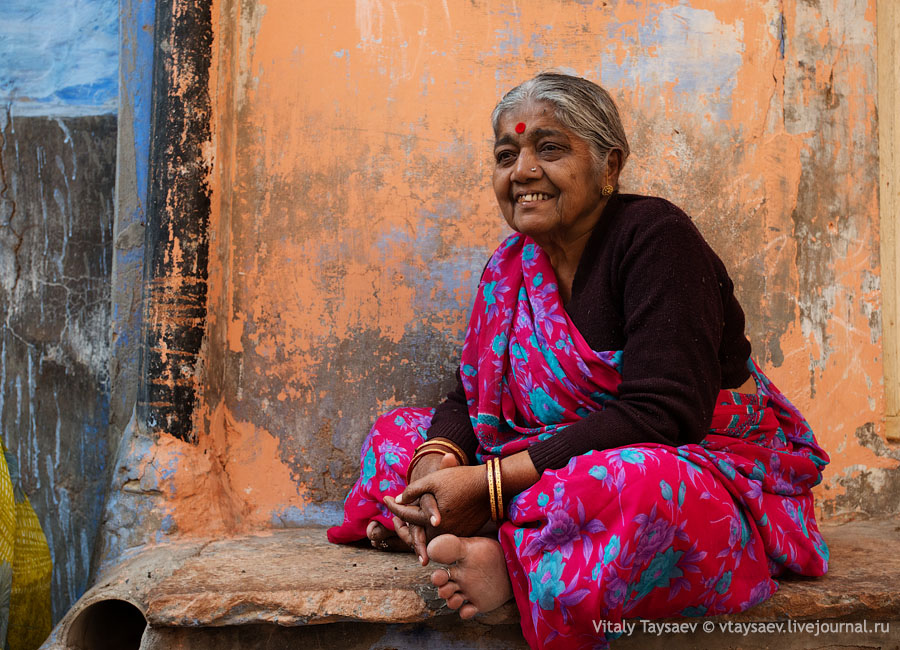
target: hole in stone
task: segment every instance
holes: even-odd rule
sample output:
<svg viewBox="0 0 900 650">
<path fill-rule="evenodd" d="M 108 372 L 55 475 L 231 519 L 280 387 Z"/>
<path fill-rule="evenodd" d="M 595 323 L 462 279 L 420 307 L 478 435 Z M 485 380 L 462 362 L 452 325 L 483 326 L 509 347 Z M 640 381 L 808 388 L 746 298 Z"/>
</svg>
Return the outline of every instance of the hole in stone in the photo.
<svg viewBox="0 0 900 650">
<path fill-rule="evenodd" d="M 143 634 L 147 624 L 143 615 L 137 607 L 125 600 L 105 600 L 93 604 L 85 608 L 72 623 L 66 641 L 66 647 L 71 650 L 139 650 Z"/>
</svg>

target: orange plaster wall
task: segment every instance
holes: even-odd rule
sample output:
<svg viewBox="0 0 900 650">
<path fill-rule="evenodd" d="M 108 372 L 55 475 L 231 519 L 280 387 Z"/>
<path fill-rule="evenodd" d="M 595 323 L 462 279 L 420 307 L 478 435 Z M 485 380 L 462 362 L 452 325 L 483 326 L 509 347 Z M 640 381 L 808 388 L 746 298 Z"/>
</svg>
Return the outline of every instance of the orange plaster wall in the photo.
<svg viewBox="0 0 900 650">
<path fill-rule="evenodd" d="M 376 414 L 397 404 L 433 405 L 450 386 L 472 294 L 485 258 L 505 233 L 488 184 L 491 165 L 489 112 L 505 90 L 541 70 L 556 67 L 599 81 L 618 99 L 634 151 L 622 179 L 625 190 L 665 196 L 688 210 L 729 267 L 747 315 L 755 354 L 776 382 L 806 414 L 833 461 L 818 492 L 826 516 L 855 511 L 895 487 L 900 456 L 880 441 L 883 414 L 878 250 L 875 0 L 825 2 L 704 0 L 636 2 L 337 0 L 325 3 L 219 0 L 213 3 L 215 20 L 213 187 L 209 322 L 199 446 L 179 457 L 168 491 L 175 531 L 209 530 L 209 518 L 228 530 L 331 521 L 358 469 L 358 448 Z M 190 488 L 203 472 L 215 478 L 223 515 L 202 512 L 203 498 Z"/>
</svg>

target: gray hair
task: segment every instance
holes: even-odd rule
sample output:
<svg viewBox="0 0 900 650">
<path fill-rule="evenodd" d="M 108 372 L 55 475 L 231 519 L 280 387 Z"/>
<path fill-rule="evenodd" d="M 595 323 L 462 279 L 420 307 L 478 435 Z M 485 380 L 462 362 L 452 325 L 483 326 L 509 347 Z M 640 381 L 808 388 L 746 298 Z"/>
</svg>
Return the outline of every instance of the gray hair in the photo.
<svg viewBox="0 0 900 650">
<path fill-rule="evenodd" d="M 547 102 L 555 107 L 555 117 L 561 124 L 589 143 L 598 169 L 608 151 L 615 149 L 621 150 L 623 167 L 630 153 L 629 146 L 616 104 L 608 92 L 597 84 L 579 77 L 553 72 L 545 72 L 517 86 L 508 92 L 495 107 L 491 116 L 493 130 L 497 132 L 501 115 L 529 101 Z"/>
</svg>

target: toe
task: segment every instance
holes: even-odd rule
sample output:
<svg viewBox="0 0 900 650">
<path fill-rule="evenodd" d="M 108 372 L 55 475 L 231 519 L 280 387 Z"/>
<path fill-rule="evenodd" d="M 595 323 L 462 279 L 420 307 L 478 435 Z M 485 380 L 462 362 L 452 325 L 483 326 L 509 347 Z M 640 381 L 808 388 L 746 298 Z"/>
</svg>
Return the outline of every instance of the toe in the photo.
<svg viewBox="0 0 900 650">
<path fill-rule="evenodd" d="M 480 612 L 477 607 L 470 603 L 465 603 L 459 610 L 459 614 L 461 619 L 471 619 Z"/>
<path fill-rule="evenodd" d="M 382 551 L 407 552 L 410 550 L 407 544 L 400 539 L 397 534 L 377 521 L 371 521 L 368 525 L 366 531 L 367 538 L 370 540 L 372 547 Z"/>
<path fill-rule="evenodd" d="M 433 572 L 431 576 L 431 581 L 433 585 L 437 587 L 441 587 L 446 584 L 450 581 L 448 573 L 445 569 L 441 568 Z"/>
<path fill-rule="evenodd" d="M 448 607 L 455 610 L 460 608 L 466 602 L 465 599 L 461 593 L 457 592 L 446 600 Z"/>
<path fill-rule="evenodd" d="M 389 530 L 380 523 L 376 521 L 371 521 L 367 529 L 367 534 L 369 538 L 376 542 L 381 541 L 389 537 L 395 536 L 394 532 Z"/>
<path fill-rule="evenodd" d="M 452 564 L 464 558 L 465 552 L 465 546 L 460 538 L 451 534 L 444 534 L 436 537 L 429 542 L 427 546 L 427 552 L 430 559 L 445 564 Z"/>
<path fill-rule="evenodd" d="M 454 594 L 459 592 L 459 586 L 454 582 L 448 582 L 448 583 L 439 588 L 437 591 L 439 597 L 446 600 L 450 598 Z"/>
</svg>

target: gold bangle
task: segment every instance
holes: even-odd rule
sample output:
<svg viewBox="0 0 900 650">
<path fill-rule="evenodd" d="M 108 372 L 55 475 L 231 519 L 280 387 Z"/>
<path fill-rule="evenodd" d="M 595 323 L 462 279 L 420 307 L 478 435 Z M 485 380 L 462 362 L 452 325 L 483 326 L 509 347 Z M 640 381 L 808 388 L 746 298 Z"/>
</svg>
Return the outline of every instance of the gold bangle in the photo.
<svg viewBox="0 0 900 650">
<path fill-rule="evenodd" d="M 494 475 L 493 475 L 491 462 L 490 459 L 486 465 L 487 478 L 488 482 L 489 499 L 491 511 L 491 518 L 493 521 L 497 521 L 497 517 L 495 499 Z"/>
<path fill-rule="evenodd" d="M 457 445 L 451 441 L 442 439 L 435 439 L 431 440 L 427 440 L 422 446 L 437 446 L 445 448 L 456 456 L 461 465 L 468 465 L 469 463 L 468 458 L 464 451 Z"/>
<path fill-rule="evenodd" d="M 430 454 L 439 454 L 443 455 L 447 453 L 444 449 L 440 449 L 432 447 L 428 447 L 420 446 L 414 454 L 407 469 L 407 484 L 409 484 L 411 475 L 414 468 L 423 457 Z"/>
<path fill-rule="evenodd" d="M 495 476 L 495 488 L 497 503 L 498 522 L 504 518 L 504 508 L 502 490 L 501 461 L 500 458 L 495 458 L 494 468 Z"/>
<path fill-rule="evenodd" d="M 448 441 L 435 439 L 426 441 L 417 448 L 409 464 L 406 475 L 407 485 L 411 482 L 410 478 L 413 470 L 416 465 L 423 456 L 434 453 L 439 453 L 443 455 L 449 453 L 454 456 L 460 465 L 469 465 L 467 455 L 454 443 Z"/>
<path fill-rule="evenodd" d="M 427 441 L 418 447 L 415 454 L 423 454 L 433 452 L 450 453 L 456 458 L 460 465 L 464 465 L 468 464 L 466 455 L 459 448 L 454 445 L 440 441 L 435 440 L 433 441 Z"/>
<path fill-rule="evenodd" d="M 415 467 L 420 460 L 426 455 L 433 453 L 443 453 L 436 450 L 425 450 L 424 452 L 420 453 L 417 451 L 413 456 L 408 466 L 406 476 L 406 480 L 408 486 L 411 482 L 411 475 Z"/>
</svg>

